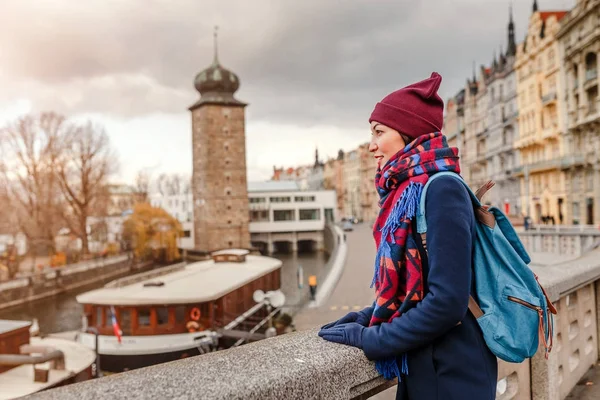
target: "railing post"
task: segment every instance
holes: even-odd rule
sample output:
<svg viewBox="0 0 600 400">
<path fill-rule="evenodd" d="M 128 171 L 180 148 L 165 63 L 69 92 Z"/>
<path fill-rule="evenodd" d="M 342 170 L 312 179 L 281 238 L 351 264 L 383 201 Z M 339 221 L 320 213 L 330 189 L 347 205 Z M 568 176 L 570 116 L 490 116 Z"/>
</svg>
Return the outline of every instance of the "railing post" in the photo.
<svg viewBox="0 0 600 400">
<path fill-rule="evenodd" d="M 538 350 L 531 360 L 531 400 L 560 400 L 558 387 L 559 383 L 558 371 L 559 361 L 558 354 L 551 353 L 548 360 L 545 359 L 545 350 L 541 342 Z M 556 330 L 554 330 L 553 340 L 555 344 L 557 340 L 556 334 Z"/>
</svg>

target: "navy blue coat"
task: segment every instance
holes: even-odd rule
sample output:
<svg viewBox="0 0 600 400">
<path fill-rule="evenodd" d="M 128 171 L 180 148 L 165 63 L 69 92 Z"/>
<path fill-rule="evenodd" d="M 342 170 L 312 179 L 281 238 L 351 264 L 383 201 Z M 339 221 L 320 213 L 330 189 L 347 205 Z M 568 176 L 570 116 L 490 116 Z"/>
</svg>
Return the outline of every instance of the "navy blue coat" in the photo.
<svg viewBox="0 0 600 400">
<path fill-rule="evenodd" d="M 363 350 L 370 360 L 382 359 L 408 352 L 408 374 L 399 382 L 396 399 L 425 400 L 452 400 L 456 399 L 495 400 L 497 377 L 497 360 L 487 347 L 477 322 L 468 309 L 468 300 L 472 287 L 472 253 L 475 224 L 474 214 L 469 194 L 460 182 L 450 177 L 443 177 L 431 183 L 426 199 L 427 253 L 418 239 L 419 250 L 422 255 L 425 280 L 425 298 L 413 308 L 391 322 L 364 329 L 362 335 Z M 372 314 L 372 308 L 367 308 L 361 313 Z"/>
</svg>

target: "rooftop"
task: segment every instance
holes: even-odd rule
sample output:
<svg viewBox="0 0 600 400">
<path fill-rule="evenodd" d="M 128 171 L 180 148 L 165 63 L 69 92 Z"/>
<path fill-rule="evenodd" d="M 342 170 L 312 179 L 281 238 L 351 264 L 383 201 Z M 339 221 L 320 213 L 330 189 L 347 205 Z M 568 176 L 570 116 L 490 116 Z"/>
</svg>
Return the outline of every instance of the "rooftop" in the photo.
<svg viewBox="0 0 600 400">
<path fill-rule="evenodd" d="M 261 182 L 248 182 L 248 193 L 259 192 L 269 192 L 292 191 L 301 191 L 296 181 L 265 181 Z"/>
<path fill-rule="evenodd" d="M 0 334 L 6 333 L 12 331 L 26 327 L 30 326 L 32 322 L 28 321 L 27 321 L 5 320 L 0 319 Z"/>
<path fill-rule="evenodd" d="M 213 259 L 189 264 L 182 268 L 161 276 L 150 277 L 125 286 L 117 287 L 106 287 L 81 294 L 76 297 L 78 302 L 84 304 L 113 305 L 144 305 L 197 303 L 215 300 L 240 287 L 281 267 L 282 262 L 275 258 L 260 256 L 248 255 L 245 262 L 225 262 L 215 263 Z M 161 282 L 163 284 L 158 286 L 144 286 L 144 284 Z"/>
</svg>

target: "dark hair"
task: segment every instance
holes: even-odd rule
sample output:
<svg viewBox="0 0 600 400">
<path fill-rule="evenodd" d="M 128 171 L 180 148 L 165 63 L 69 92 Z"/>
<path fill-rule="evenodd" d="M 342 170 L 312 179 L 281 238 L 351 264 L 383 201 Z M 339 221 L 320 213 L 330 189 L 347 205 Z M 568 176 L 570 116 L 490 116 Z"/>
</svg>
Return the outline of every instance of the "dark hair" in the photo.
<svg viewBox="0 0 600 400">
<path fill-rule="evenodd" d="M 404 134 L 400 133 L 400 135 L 407 146 L 412 140 L 409 137 Z"/>
</svg>

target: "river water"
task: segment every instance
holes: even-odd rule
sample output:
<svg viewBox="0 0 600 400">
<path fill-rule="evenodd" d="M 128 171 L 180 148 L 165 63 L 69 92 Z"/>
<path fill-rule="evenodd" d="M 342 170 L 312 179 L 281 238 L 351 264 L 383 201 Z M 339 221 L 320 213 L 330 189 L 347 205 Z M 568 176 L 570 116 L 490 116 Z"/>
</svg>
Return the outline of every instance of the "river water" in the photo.
<svg viewBox="0 0 600 400">
<path fill-rule="evenodd" d="M 82 326 L 82 306 L 76 302 L 76 295 L 101 287 L 107 282 L 102 281 L 95 284 L 53 297 L 4 310 L 0 310 L 0 319 L 23 320 L 31 320 L 37 317 L 40 328 L 40 332 L 44 334 L 76 330 Z M 307 284 L 309 275 L 315 274 L 320 277 L 324 275 L 328 256 L 323 252 L 314 252 L 316 253 L 276 254 L 272 256 L 283 261 L 281 278 L 282 282 L 282 290 L 286 296 L 286 304 L 292 309 L 301 307 L 301 301 L 307 297 L 309 289 Z M 303 288 L 299 289 L 297 272 L 300 266 L 303 271 Z"/>
</svg>

